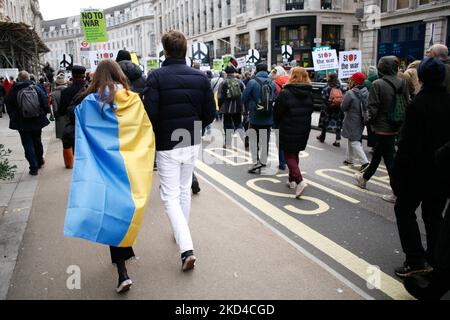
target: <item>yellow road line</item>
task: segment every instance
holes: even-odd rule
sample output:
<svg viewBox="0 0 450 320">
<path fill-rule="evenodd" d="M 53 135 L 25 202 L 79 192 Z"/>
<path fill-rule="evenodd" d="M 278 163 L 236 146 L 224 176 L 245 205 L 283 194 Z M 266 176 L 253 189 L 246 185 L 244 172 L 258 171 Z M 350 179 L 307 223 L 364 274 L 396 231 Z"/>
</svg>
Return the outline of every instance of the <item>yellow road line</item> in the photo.
<svg viewBox="0 0 450 320">
<path fill-rule="evenodd" d="M 221 173 L 205 164 L 199 161 L 197 164 L 197 168 L 214 180 L 249 203 L 257 209 L 306 241 L 364 280 L 368 279 L 368 272 L 373 266 L 348 250 L 340 246 L 328 238 L 287 214 L 276 206 L 265 200 Z M 406 291 L 401 283 L 384 272 L 380 271 L 380 290 L 389 296 L 394 299 L 413 299 Z"/>
</svg>

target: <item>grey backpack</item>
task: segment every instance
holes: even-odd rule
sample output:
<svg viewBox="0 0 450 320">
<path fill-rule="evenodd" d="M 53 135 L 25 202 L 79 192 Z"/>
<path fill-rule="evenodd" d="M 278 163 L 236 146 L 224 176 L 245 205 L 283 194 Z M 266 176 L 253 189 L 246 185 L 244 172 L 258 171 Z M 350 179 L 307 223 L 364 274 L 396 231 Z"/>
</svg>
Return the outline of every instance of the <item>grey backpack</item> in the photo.
<svg viewBox="0 0 450 320">
<path fill-rule="evenodd" d="M 41 114 L 41 108 L 38 94 L 34 85 L 27 86 L 29 87 L 21 89 L 18 93 L 17 97 L 18 107 L 22 117 L 26 119 L 35 118 L 39 117 Z"/>
</svg>

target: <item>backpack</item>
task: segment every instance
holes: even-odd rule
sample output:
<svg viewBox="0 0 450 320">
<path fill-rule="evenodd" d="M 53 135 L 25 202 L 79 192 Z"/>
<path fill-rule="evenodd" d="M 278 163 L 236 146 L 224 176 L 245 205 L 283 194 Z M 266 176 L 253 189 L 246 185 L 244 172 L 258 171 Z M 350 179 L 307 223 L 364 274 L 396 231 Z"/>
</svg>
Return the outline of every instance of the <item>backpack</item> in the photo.
<svg viewBox="0 0 450 320">
<path fill-rule="evenodd" d="M 256 111 L 263 114 L 268 114 L 272 113 L 273 109 L 273 105 L 276 98 L 272 88 L 271 83 L 270 81 L 263 82 L 255 76 L 255 80 L 261 87 L 261 93 L 259 101 L 257 102 Z"/>
<path fill-rule="evenodd" d="M 342 104 L 343 100 L 343 96 L 342 92 L 340 88 L 331 88 L 329 99 L 329 106 L 332 108 L 340 108 Z"/>
<path fill-rule="evenodd" d="M 240 83 L 235 79 L 228 79 L 227 81 L 226 79 L 227 87 L 227 98 L 230 99 L 240 99 L 242 94 Z"/>
<path fill-rule="evenodd" d="M 39 117 L 42 113 L 39 97 L 36 89 L 34 85 L 31 85 L 27 87 L 22 89 L 18 92 L 17 98 L 18 108 L 20 113 L 23 118 L 28 119 L 35 118 Z"/>
<path fill-rule="evenodd" d="M 406 110 L 408 103 L 407 99 L 405 95 L 405 80 L 402 81 L 402 86 L 397 89 L 392 82 L 387 79 L 381 78 L 386 82 L 393 88 L 395 94 L 391 105 L 388 110 L 388 120 L 391 125 L 397 126 L 401 126 L 405 118 Z"/>
</svg>

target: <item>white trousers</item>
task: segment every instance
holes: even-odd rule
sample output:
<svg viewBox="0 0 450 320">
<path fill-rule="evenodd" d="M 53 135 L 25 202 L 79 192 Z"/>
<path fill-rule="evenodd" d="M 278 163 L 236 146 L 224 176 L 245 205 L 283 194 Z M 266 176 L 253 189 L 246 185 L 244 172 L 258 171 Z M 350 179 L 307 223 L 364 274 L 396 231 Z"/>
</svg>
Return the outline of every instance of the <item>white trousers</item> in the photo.
<svg viewBox="0 0 450 320">
<path fill-rule="evenodd" d="M 358 160 L 362 166 L 363 165 L 369 163 L 369 162 L 365 153 L 363 149 L 362 145 L 360 141 L 352 141 L 348 140 L 347 155 L 346 155 L 348 163 L 349 162 L 354 163 L 354 160 Z"/>
<path fill-rule="evenodd" d="M 168 151 L 161 151 L 157 152 L 157 164 L 160 177 L 160 182 L 161 186 L 160 191 L 161 198 L 164 204 L 166 213 L 170 221 L 175 238 L 181 253 L 194 249 L 189 227 L 189 223 L 191 204 L 191 187 L 195 163 L 198 157 L 200 145 L 183 148 L 175 149 Z"/>
</svg>

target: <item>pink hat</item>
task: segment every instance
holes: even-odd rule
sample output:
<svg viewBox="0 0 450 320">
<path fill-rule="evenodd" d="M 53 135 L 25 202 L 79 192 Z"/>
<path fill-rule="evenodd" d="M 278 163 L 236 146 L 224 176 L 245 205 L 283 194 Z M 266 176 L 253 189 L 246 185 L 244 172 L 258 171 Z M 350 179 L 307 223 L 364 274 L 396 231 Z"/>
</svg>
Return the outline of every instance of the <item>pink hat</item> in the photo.
<svg viewBox="0 0 450 320">
<path fill-rule="evenodd" d="M 361 72 L 357 72 L 350 78 L 358 85 L 363 85 L 365 80 L 366 80 L 366 76 L 362 73 Z"/>
</svg>

